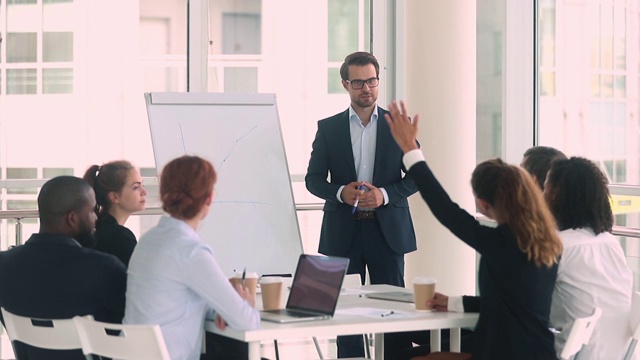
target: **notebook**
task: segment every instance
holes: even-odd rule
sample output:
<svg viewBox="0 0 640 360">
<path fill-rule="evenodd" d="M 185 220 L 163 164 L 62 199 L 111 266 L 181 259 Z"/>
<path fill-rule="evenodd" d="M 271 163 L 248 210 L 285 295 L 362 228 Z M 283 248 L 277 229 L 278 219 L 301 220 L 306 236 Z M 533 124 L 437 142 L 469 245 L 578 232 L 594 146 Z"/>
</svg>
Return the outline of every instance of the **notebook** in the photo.
<svg viewBox="0 0 640 360">
<path fill-rule="evenodd" d="M 387 292 L 378 292 L 368 293 L 364 295 L 369 298 L 387 300 L 404 302 L 413 303 L 414 301 L 413 293 L 409 292 L 395 291 L 391 291 Z"/>
<path fill-rule="evenodd" d="M 260 312 L 262 320 L 281 323 L 285 323 L 327 319 L 333 317 L 337 304 L 341 288 L 349 263 L 349 258 L 302 254 L 300 255 L 285 309 L 271 310 L 264 310 Z"/>
</svg>

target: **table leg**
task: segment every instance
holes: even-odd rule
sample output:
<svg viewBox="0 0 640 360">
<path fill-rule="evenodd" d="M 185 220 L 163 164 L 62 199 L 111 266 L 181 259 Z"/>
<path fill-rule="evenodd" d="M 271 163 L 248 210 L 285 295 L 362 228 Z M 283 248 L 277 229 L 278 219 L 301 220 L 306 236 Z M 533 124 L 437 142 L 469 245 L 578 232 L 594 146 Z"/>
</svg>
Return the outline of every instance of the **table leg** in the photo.
<svg viewBox="0 0 640 360">
<path fill-rule="evenodd" d="M 374 359 L 378 360 L 382 359 L 383 360 L 384 358 L 384 333 L 378 333 L 374 334 Z"/>
<path fill-rule="evenodd" d="M 254 341 L 248 343 L 248 360 L 260 360 L 261 358 L 261 352 L 260 341 Z"/>
<path fill-rule="evenodd" d="M 460 352 L 461 350 L 461 329 L 459 328 L 454 328 L 450 329 L 450 351 L 453 352 Z"/>
<path fill-rule="evenodd" d="M 430 342 L 431 350 L 432 352 L 441 351 L 441 333 L 439 329 L 433 329 L 435 330 L 430 330 Z"/>
</svg>

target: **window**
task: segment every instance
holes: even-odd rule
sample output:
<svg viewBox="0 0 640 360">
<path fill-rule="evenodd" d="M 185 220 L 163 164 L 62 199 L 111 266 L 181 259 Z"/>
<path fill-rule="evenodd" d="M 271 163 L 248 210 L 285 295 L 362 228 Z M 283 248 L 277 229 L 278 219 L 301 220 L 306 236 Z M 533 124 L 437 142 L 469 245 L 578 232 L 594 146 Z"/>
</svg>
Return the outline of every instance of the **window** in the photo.
<svg viewBox="0 0 640 360">
<path fill-rule="evenodd" d="M 209 67 L 208 90 L 214 92 L 257 92 L 268 85 L 260 82 L 260 77 L 266 76 L 264 68 L 265 61 L 264 50 L 266 45 L 262 40 L 268 35 L 263 35 L 263 12 L 261 0 L 209 0 L 209 6 L 210 14 L 208 27 L 210 28 Z"/>
<path fill-rule="evenodd" d="M 503 46 L 505 27 L 504 15 L 506 6 L 503 1 L 479 1 L 477 5 L 477 14 L 476 65 L 477 73 L 476 96 L 476 161 L 480 162 L 490 158 L 502 157 L 502 124 L 503 118 L 502 114 L 503 102 L 503 59 L 504 55 Z"/>
<path fill-rule="evenodd" d="M 73 69 L 69 68 L 60 68 L 48 69 L 44 68 L 43 71 L 43 93 L 48 94 L 64 94 L 73 92 Z"/>
<path fill-rule="evenodd" d="M 542 0 L 540 4 L 540 38 L 539 49 L 541 53 L 540 74 L 540 93 L 539 144 L 556 147 L 569 156 L 581 156 L 596 161 L 611 183 L 612 207 L 615 217 L 615 225 L 637 228 L 640 224 L 640 133 L 638 124 L 639 104 L 640 32 L 638 3 L 634 1 L 608 1 L 592 0 L 577 2 L 566 0 Z M 637 239 L 622 238 L 621 239 L 630 266 L 636 276 L 636 284 L 640 284 L 640 252 Z"/>
<path fill-rule="evenodd" d="M 345 56 L 358 50 L 363 51 L 368 43 L 370 34 L 365 30 L 369 28 L 369 17 L 370 11 L 369 2 L 332 0 L 328 0 L 328 17 L 327 21 L 328 35 L 328 39 L 327 58 L 329 66 L 327 70 L 327 85 L 328 93 L 333 94 L 344 94 L 345 91 L 342 85 L 339 69 L 344 60 Z"/>
<path fill-rule="evenodd" d="M 261 54 L 261 17 L 259 13 L 224 13 L 222 17 L 222 25 L 223 41 L 222 54 Z"/>
<path fill-rule="evenodd" d="M 225 67 L 224 72 L 224 77 L 225 81 L 224 88 L 224 92 L 236 93 L 241 92 L 245 93 L 250 92 L 257 92 L 258 88 L 257 80 L 258 80 L 258 67 Z"/>
<path fill-rule="evenodd" d="M 638 29 L 629 29 L 635 22 L 626 21 L 632 16 L 638 17 L 638 10 L 617 1 L 613 2 L 592 0 L 582 2 L 578 5 L 562 0 L 543 0 L 540 5 L 540 51 L 541 55 L 540 70 L 540 144 L 559 148 L 568 155 L 580 155 L 598 162 L 612 183 L 640 184 L 640 163 L 637 155 L 640 148 L 640 138 L 633 122 L 638 109 L 638 89 L 627 85 L 630 70 L 627 66 L 628 59 L 638 59 L 640 48 L 637 38 Z M 628 38 L 631 33 L 636 38 L 635 42 Z M 626 43 L 635 44 L 628 49 Z M 564 32 L 555 32 L 560 27 Z"/>
<path fill-rule="evenodd" d="M 7 84 L 6 93 L 9 94 L 36 94 L 37 90 L 37 69 L 33 68 L 28 68 L 24 69 L 6 69 Z"/>
<path fill-rule="evenodd" d="M 73 32 L 43 32 L 43 62 L 69 62 L 73 61 Z"/>
<path fill-rule="evenodd" d="M 7 33 L 7 63 L 35 63 L 37 60 L 37 42 L 36 44 L 37 34 L 33 32 L 16 32 L 16 33 Z"/>
<path fill-rule="evenodd" d="M 73 22 L 67 19 L 68 14 L 72 12 L 74 5 L 72 1 L 53 0 L 25 1 L 14 0 L 7 3 L 6 11 L 3 15 L 5 21 L 0 21 L 5 27 L 0 31 L 7 34 L 6 44 L 6 63 L 0 66 L 0 70 L 6 71 L 6 88 L 3 92 L 9 95 L 66 94 L 73 93 L 73 81 L 74 41 Z"/>
<path fill-rule="evenodd" d="M 8 179 L 37 179 L 37 168 L 13 168 L 9 167 L 11 168 L 7 168 L 7 172 L 6 177 Z M 36 194 L 36 188 L 27 188 L 25 189 L 8 189 L 6 194 Z"/>
<path fill-rule="evenodd" d="M 6 2 L 10 5 L 19 4 L 36 4 L 37 2 L 37 0 L 9 0 Z"/>
<path fill-rule="evenodd" d="M 540 9 L 539 39 L 540 85 L 540 92 L 541 96 L 554 96 L 556 92 L 555 66 L 556 60 L 556 17 L 555 0 L 540 0 Z"/>
<path fill-rule="evenodd" d="M 74 175 L 74 169 L 72 168 L 51 168 L 45 167 L 44 169 L 43 167 L 43 172 L 42 177 L 45 179 L 49 179 L 57 176 L 61 176 L 65 175 L 72 176 Z"/>
</svg>

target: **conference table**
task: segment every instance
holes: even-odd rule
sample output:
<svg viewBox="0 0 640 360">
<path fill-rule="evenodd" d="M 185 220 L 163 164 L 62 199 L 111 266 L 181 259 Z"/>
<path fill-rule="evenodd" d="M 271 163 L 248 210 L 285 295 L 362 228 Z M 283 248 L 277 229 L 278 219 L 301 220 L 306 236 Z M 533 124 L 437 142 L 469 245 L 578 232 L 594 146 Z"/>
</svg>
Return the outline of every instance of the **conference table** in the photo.
<svg viewBox="0 0 640 360">
<path fill-rule="evenodd" d="M 231 338 L 249 343 L 249 360 L 259 360 L 261 356 L 260 341 L 271 341 L 280 339 L 306 337 L 331 337 L 339 335 L 375 334 L 374 349 L 375 359 L 383 359 L 384 349 L 383 333 L 425 330 L 436 330 L 431 332 L 431 348 L 435 351 L 440 350 L 440 329 L 451 329 L 451 338 L 450 342 L 452 351 L 460 351 L 460 328 L 473 328 L 477 322 L 478 313 L 428 312 L 415 312 L 413 304 L 396 301 L 370 299 L 363 294 L 374 291 L 411 291 L 407 289 L 388 285 L 367 285 L 357 289 L 344 289 L 340 296 L 334 317 L 327 320 L 318 320 L 303 322 L 283 324 L 262 321 L 258 330 L 239 330 L 228 327 L 223 331 L 219 330 L 212 321 L 205 321 L 205 330 Z M 256 308 L 262 309 L 260 296 L 256 298 Z M 394 314 L 386 316 L 392 309 Z"/>
</svg>

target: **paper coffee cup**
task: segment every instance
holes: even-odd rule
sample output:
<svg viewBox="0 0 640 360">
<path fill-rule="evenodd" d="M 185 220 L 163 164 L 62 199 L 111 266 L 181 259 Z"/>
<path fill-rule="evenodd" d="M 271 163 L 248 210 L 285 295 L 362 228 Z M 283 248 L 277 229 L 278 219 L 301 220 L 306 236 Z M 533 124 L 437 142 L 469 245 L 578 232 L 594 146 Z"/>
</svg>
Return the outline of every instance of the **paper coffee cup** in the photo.
<svg viewBox="0 0 640 360">
<path fill-rule="evenodd" d="M 415 307 L 416 311 L 432 311 L 432 307 L 427 304 L 427 300 L 431 300 L 434 298 L 435 292 L 436 279 L 429 277 L 416 277 L 413 279 L 414 299 Z"/>
<path fill-rule="evenodd" d="M 263 308 L 264 310 L 268 310 L 281 309 L 282 307 L 282 295 L 283 281 L 281 277 L 272 277 L 270 276 L 261 278 L 260 283 L 261 292 Z"/>
<path fill-rule="evenodd" d="M 255 299 L 258 277 L 257 272 L 245 272 L 244 287 L 247 288 Z M 229 279 L 233 286 L 235 287 L 236 284 L 242 284 L 242 273 L 236 273 L 233 277 Z"/>
</svg>

